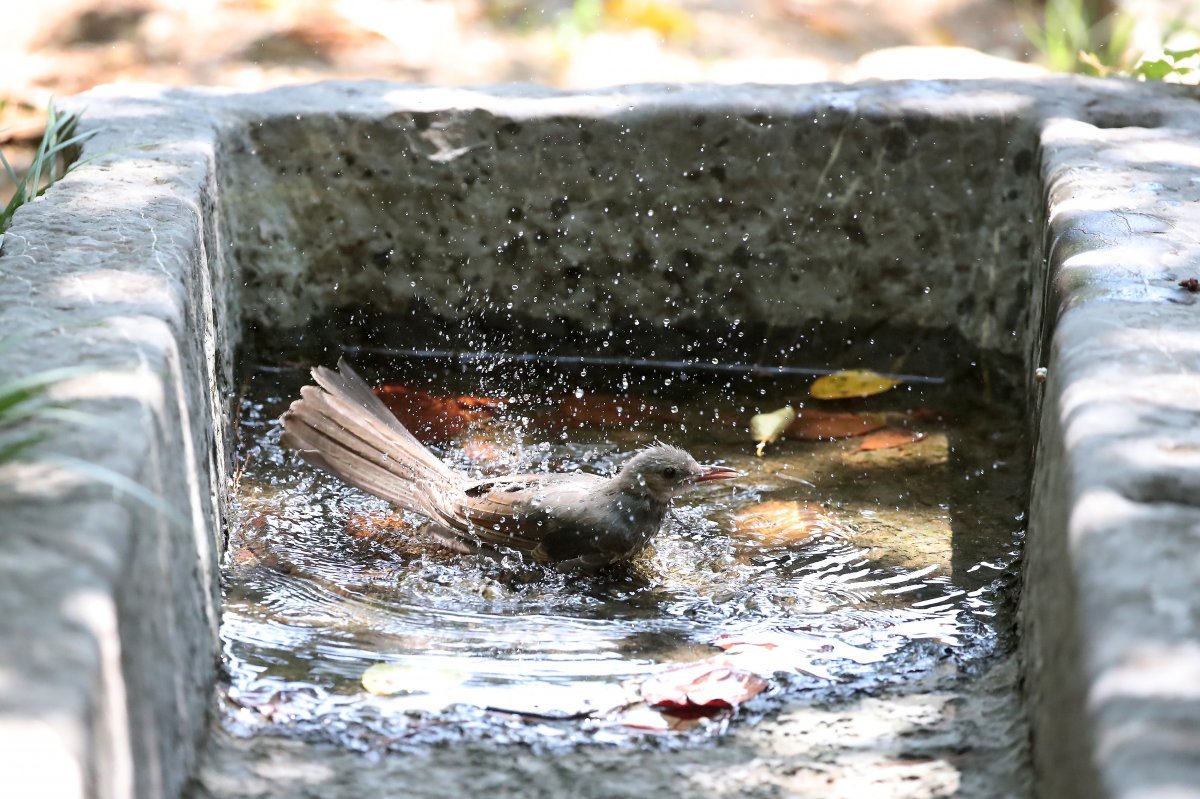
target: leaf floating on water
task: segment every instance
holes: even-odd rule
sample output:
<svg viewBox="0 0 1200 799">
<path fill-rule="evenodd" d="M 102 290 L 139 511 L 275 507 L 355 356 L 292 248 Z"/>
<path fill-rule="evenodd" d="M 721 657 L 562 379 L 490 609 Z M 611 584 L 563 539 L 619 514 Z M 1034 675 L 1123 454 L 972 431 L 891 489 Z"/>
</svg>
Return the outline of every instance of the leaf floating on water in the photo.
<svg viewBox="0 0 1200 799">
<path fill-rule="evenodd" d="M 790 405 L 772 412 L 755 415 L 751 418 L 749 427 L 752 437 L 757 442 L 756 455 L 762 456 L 765 446 L 779 438 L 788 428 L 796 418 L 796 412 Z"/>
<path fill-rule="evenodd" d="M 925 438 L 925 434 L 923 433 L 903 428 L 888 427 L 870 434 L 863 439 L 860 445 L 860 450 L 869 451 L 901 447 L 921 440 Z"/>
<path fill-rule="evenodd" d="M 767 501 L 750 506 L 738 512 L 733 521 L 733 533 L 739 537 L 751 540 L 765 546 L 783 546 L 803 542 L 811 538 L 842 530 L 829 517 L 819 504 L 795 501 Z"/>
<path fill-rule="evenodd" d="M 654 675 L 641 686 L 641 696 L 649 705 L 670 712 L 693 714 L 703 714 L 736 707 L 765 690 L 768 685 L 767 681 L 751 672 L 736 668 L 728 657 L 718 655 L 701 661 L 667 669 Z"/>
<path fill-rule="evenodd" d="M 802 409 L 784 432 L 786 438 L 804 440 L 830 440 L 863 435 L 886 426 L 886 422 L 879 414 L 859 414 L 850 412 L 827 411 L 811 409 Z"/>
<path fill-rule="evenodd" d="M 868 397 L 885 392 L 902 383 L 902 381 L 884 376 L 869 370 L 845 370 L 818 378 L 810 388 L 810 395 L 815 398 L 824 400 Z"/>
</svg>

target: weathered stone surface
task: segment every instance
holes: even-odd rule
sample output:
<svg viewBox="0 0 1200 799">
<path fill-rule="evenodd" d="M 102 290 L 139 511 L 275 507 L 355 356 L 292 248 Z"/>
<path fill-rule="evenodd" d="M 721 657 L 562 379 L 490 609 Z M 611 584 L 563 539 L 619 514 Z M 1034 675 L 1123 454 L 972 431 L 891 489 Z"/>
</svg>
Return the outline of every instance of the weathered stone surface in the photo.
<svg viewBox="0 0 1200 799">
<path fill-rule="evenodd" d="M 256 106 L 259 121 L 234 140 L 223 186 L 236 261 L 247 269 L 246 318 L 253 326 L 287 330 L 335 310 L 403 314 L 415 307 L 455 322 L 490 312 L 563 330 L 625 329 L 631 318 L 689 330 L 727 329 L 734 320 L 802 331 L 830 323 L 954 331 L 979 347 L 1018 351 L 1034 236 L 1029 222 L 1039 198 L 1035 161 L 1038 123 L 1053 93 L 1032 94 L 1001 84 L 992 92 L 954 92 L 944 85 L 899 84 L 875 87 L 748 88 L 695 91 L 635 88 L 578 96 L 338 85 L 266 94 Z M 337 113 L 304 113 L 321 104 Z"/>
<path fill-rule="evenodd" d="M 1200 335 L 1192 295 L 1174 284 L 1199 272 L 1200 110 L 1185 88 L 1065 79 L 1055 81 L 711 88 L 636 87 L 570 96 L 529 88 L 447 90 L 379 84 L 330 84 L 253 94 L 127 88 L 87 96 L 88 125 L 102 131 L 83 154 L 96 157 L 19 214 L 0 251 L 0 332 L 25 337 L 0 362 L 0 378 L 82 361 L 98 368 L 55 389 L 98 423 L 50 433 L 32 464 L 9 468 L 0 548 L 0 761 L 7 785 L 37 785 L 41 796 L 177 796 L 191 770 L 214 675 L 219 496 L 224 476 L 224 419 L 241 320 L 258 337 L 310 334 L 313 319 L 441 319 L 465 347 L 481 310 L 537 331 L 619 330 L 636 320 L 659 331 L 758 322 L 816 342 L 858 329 L 868 351 L 915 344 L 880 331 L 900 330 L 1020 356 L 1050 372 L 1034 403 L 1040 429 L 1023 606 L 1025 670 L 1041 796 L 1200 796 L 1194 691 L 1200 661 L 1196 414 L 1200 411 Z M 716 759 L 764 792 L 815 790 L 823 777 L 762 738 L 762 750 L 726 750 Z M 153 490 L 165 506 L 148 505 L 66 468 L 56 452 L 104 466 Z M 284 748 L 245 761 L 265 796 L 307 757 Z M 487 784 L 499 796 L 546 770 L 530 759 Z M 440 754 L 447 768 L 488 775 L 485 756 Z M 601 754 L 580 756 L 579 773 L 604 775 L 615 768 Z M 381 343 L 403 343 L 409 329 L 373 330 Z M 667 792 L 674 771 L 639 776 Z M 795 766 L 812 784 L 768 776 Z M 354 771 L 339 754 L 328 767 Z M 212 795 L 237 794 L 209 782 Z"/>
<path fill-rule="evenodd" d="M 1041 408 L 1041 423 L 1023 603 L 1027 686 L 1041 796 L 1200 796 L 1200 708 L 1194 686 L 1200 678 L 1200 560 L 1195 539 L 1200 530 L 1200 437 L 1200 326 L 1196 298 L 1177 283 L 1200 274 L 1200 188 L 1200 145 L 1196 145 L 1197 118 L 1191 114 L 1163 121 L 1162 128 L 1101 128 L 1080 121 L 1056 120 L 1042 134 L 1049 201 L 1050 274 L 1046 324 L 1052 344 L 1038 359 L 1050 369 Z"/>
<path fill-rule="evenodd" d="M 115 797 L 178 796 L 193 764 L 196 740 L 204 728 L 216 664 L 218 512 L 223 474 L 228 359 L 218 346 L 228 282 L 216 238 L 212 152 L 194 126 L 182 117 L 168 120 L 131 102 L 124 113 L 107 115 L 88 153 L 110 153 L 71 174 L 39 200 L 21 209 L 0 250 L 0 337 L 5 344 L 0 380 L 82 363 L 88 369 L 54 386 L 53 395 L 88 418 L 82 423 L 37 421 L 25 431 L 47 434 L 25 463 L 9 465 L 0 474 L 4 522 L 0 545 L 0 769 L 6 796 Z M 121 481 L 135 481 L 156 499 L 139 500 Z"/>
</svg>

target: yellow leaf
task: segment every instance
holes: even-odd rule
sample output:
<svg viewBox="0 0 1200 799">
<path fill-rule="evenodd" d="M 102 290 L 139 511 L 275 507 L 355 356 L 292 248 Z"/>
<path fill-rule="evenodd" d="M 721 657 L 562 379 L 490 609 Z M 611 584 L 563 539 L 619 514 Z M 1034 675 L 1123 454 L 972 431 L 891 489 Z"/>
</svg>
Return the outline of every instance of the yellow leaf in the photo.
<svg viewBox="0 0 1200 799">
<path fill-rule="evenodd" d="M 810 395 L 817 399 L 835 399 L 867 397 L 887 391 L 902 383 L 902 381 L 886 377 L 869 370 L 846 370 L 818 378 L 810 387 Z"/>
<path fill-rule="evenodd" d="M 377 663 L 366 669 L 361 678 L 362 685 L 368 692 L 378 695 L 390 695 L 410 690 L 412 683 L 412 669 L 394 663 Z"/>
<path fill-rule="evenodd" d="M 785 407 L 769 413 L 759 414 L 752 417 L 750 421 L 750 431 L 753 438 L 758 444 L 756 451 L 757 455 L 761 456 L 766 445 L 776 440 L 789 426 L 796 418 L 796 411 L 789 406 Z"/>
<path fill-rule="evenodd" d="M 365 670 L 361 678 L 361 682 L 365 690 L 373 694 L 385 696 L 401 693 L 424 693 L 452 688 L 466 681 L 466 677 L 460 673 L 446 670 L 394 663 L 376 663 Z"/>
</svg>

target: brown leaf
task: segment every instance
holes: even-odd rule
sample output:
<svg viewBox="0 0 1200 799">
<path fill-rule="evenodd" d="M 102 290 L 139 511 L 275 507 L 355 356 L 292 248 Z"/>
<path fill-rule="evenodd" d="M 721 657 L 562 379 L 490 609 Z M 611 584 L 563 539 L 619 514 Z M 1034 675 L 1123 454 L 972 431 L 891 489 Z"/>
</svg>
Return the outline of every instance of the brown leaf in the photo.
<svg viewBox="0 0 1200 799">
<path fill-rule="evenodd" d="M 863 435 L 886 426 L 886 422 L 877 414 L 861 414 L 850 412 L 825 411 L 812 409 L 803 409 L 784 433 L 785 438 L 804 440 L 829 440 Z"/>
<path fill-rule="evenodd" d="M 423 443 L 441 443 L 454 438 L 473 426 L 492 420 L 507 405 L 503 399 L 471 396 L 440 397 L 421 390 L 399 385 L 387 385 L 376 389 L 376 393 L 397 418 Z"/>
<path fill-rule="evenodd" d="M 672 424 L 680 422 L 678 414 L 658 407 L 637 398 L 598 394 L 590 394 L 583 397 L 568 395 L 561 399 L 554 410 L 535 419 L 533 425 L 536 429 L 552 432 L 589 427 L 604 428 L 640 426 L 650 422 L 662 424 Z"/>
<path fill-rule="evenodd" d="M 765 546 L 781 546 L 802 542 L 814 537 L 837 531 L 838 527 L 828 516 L 820 505 L 796 501 L 767 501 L 744 508 L 734 518 L 732 532 L 739 537 L 751 540 Z"/>
<path fill-rule="evenodd" d="M 346 521 L 346 531 L 354 538 L 371 538 L 383 535 L 400 534 L 406 534 L 414 530 L 414 525 L 399 514 L 380 514 L 356 513 L 349 516 Z"/>
<path fill-rule="evenodd" d="M 727 657 L 719 655 L 704 660 L 667 669 L 651 677 L 641 687 L 642 698 L 651 706 L 673 714 L 704 714 L 738 706 L 766 689 L 768 681 L 750 672 L 735 668 Z"/>
<path fill-rule="evenodd" d="M 903 428 L 889 427 L 870 434 L 863 439 L 860 445 L 860 450 L 869 451 L 900 447 L 922 440 L 926 434 Z"/>
</svg>

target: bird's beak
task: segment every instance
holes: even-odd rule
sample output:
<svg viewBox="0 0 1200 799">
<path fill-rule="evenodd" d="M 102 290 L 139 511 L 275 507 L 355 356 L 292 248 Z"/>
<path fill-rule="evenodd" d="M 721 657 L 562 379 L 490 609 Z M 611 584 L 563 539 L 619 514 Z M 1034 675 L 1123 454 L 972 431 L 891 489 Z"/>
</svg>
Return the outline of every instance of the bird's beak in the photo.
<svg viewBox="0 0 1200 799">
<path fill-rule="evenodd" d="M 737 470 L 723 466 L 710 465 L 701 467 L 703 470 L 700 474 L 693 478 L 692 482 L 698 483 L 716 480 L 730 479 L 742 476 L 742 473 Z"/>
</svg>

